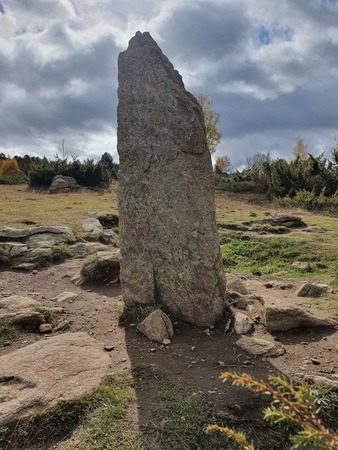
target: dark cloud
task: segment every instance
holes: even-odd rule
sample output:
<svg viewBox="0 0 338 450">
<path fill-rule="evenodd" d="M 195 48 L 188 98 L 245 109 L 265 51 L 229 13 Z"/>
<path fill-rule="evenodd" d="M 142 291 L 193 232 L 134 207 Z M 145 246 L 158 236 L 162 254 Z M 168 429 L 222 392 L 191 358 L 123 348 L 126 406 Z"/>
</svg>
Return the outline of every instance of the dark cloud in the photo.
<svg viewBox="0 0 338 450">
<path fill-rule="evenodd" d="M 247 19 L 238 8 L 233 8 L 227 4 L 223 5 L 216 3 L 211 6 L 208 2 L 196 2 L 186 5 L 183 10 L 177 10 L 161 31 L 161 35 L 164 40 L 164 48 L 173 55 L 176 60 L 194 59 L 195 60 L 200 58 L 213 59 L 221 57 L 230 52 L 236 50 L 236 47 L 240 46 L 242 41 L 248 38 L 249 31 L 252 27 Z"/>
<path fill-rule="evenodd" d="M 255 5 L 251 0 L 233 1 L 195 0 L 159 2 L 154 0 L 122 0 L 100 2 L 100 8 L 85 0 L 0 0 L 0 129 L 3 147 L 0 151 L 34 152 L 55 154 L 55 145 L 64 138 L 71 152 L 98 157 L 105 151 L 114 151 L 116 126 L 117 86 L 117 59 L 119 51 L 125 49 L 128 41 L 137 30 L 151 32 L 164 52 L 183 76 L 186 88 L 194 93 L 206 94 L 214 103 L 214 110 L 221 113 L 223 139 L 218 151 L 229 154 L 235 165 L 241 165 L 247 156 L 258 151 L 272 151 L 277 155 L 287 155 L 297 135 L 301 135 L 312 149 L 321 149 L 337 133 L 338 74 L 337 0 L 281 0 L 277 6 L 269 0 L 262 0 Z"/>
</svg>

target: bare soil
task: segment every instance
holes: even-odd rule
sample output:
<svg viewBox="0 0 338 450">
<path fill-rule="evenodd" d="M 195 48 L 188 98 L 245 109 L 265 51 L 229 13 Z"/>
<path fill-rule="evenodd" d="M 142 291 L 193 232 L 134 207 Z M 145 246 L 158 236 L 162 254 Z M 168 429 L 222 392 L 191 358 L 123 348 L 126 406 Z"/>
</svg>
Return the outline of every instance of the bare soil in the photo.
<svg viewBox="0 0 338 450">
<path fill-rule="evenodd" d="M 226 416 L 234 417 L 240 423 L 254 422 L 257 435 L 264 434 L 265 427 L 262 423 L 260 409 L 262 402 L 248 391 L 220 383 L 219 376 L 223 371 L 245 372 L 265 381 L 270 374 L 282 373 L 288 376 L 311 373 L 326 374 L 336 374 L 338 370 L 337 349 L 337 331 L 332 329 L 306 329 L 274 334 L 274 338 L 286 346 L 286 354 L 278 358 L 252 357 L 234 345 L 239 336 L 232 334 L 224 334 L 224 327 L 220 326 L 210 329 L 201 329 L 179 322 L 174 322 L 175 334 L 170 345 L 164 346 L 149 341 L 137 332 L 135 326 L 119 327 L 118 314 L 122 307 L 119 285 L 86 284 L 79 287 L 72 283 L 71 276 L 78 272 L 83 260 L 68 260 L 63 263 L 32 273 L 4 270 L 0 270 L 0 297 L 15 294 L 33 297 L 47 307 L 62 306 L 66 309 L 62 316 L 71 322 L 71 328 L 67 332 L 85 331 L 103 343 L 111 354 L 111 371 L 117 373 L 133 369 L 137 399 L 134 409 L 134 415 L 140 427 L 153 421 L 153 405 L 160 379 L 170 379 L 189 384 L 197 394 L 204 393 L 214 412 L 213 422 L 217 423 Z M 277 286 L 291 281 L 275 277 L 251 277 L 246 279 L 246 286 L 256 298 L 253 309 L 248 314 L 255 316 L 260 315 L 262 306 L 257 297 L 272 296 L 281 297 L 313 310 L 327 311 L 326 300 L 301 299 L 294 294 L 302 281 L 293 281 L 293 289 L 282 290 Z M 29 332 L 22 332 L 8 345 L 0 348 L 0 355 L 7 353 L 41 339 L 48 339 L 48 336 Z M 269 432 L 268 442 L 261 442 L 261 448 L 277 449 L 288 448 L 288 444 L 281 441 L 280 431 Z M 58 304 L 51 299 L 66 290 L 80 294 L 73 302 Z M 255 336 L 264 337 L 267 331 L 259 323 L 255 328 Z M 149 448 L 158 448 L 156 439 L 149 435 Z M 268 282 L 274 286 L 269 288 L 264 285 Z"/>
</svg>

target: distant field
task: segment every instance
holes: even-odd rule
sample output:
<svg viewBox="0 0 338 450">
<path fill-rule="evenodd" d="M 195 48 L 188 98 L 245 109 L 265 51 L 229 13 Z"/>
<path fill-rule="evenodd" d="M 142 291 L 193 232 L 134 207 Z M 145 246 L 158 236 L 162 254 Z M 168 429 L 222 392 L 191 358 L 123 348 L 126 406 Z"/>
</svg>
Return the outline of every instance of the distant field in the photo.
<svg viewBox="0 0 338 450">
<path fill-rule="evenodd" d="M 221 240 L 223 256 L 226 270 L 249 273 L 271 274 L 283 269 L 289 276 L 297 277 L 326 279 L 338 285 L 338 222 L 337 218 L 312 213 L 302 210 L 288 210 L 280 207 L 277 202 L 270 202 L 256 195 L 245 194 L 216 193 L 216 204 L 217 223 L 235 228 L 245 222 L 254 220 L 259 221 L 270 215 L 288 213 L 301 216 L 309 228 L 283 235 L 261 235 L 254 233 L 224 230 Z M 0 185 L 0 226 L 27 227 L 32 222 L 38 225 L 66 224 L 81 235 L 81 222 L 90 212 L 101 211 L 109 213 L 117 213 L 116 190 L 117 182 L 108 189 L 100 191 L 84 190 L 72 193 L 52 195 L 45 191 L 32 190 L 25 185 Z M 313 270 L 306 274 L 300 274 L 291 270 L 290 265 L 295 259 L 308 261 Z"/>
</svg>

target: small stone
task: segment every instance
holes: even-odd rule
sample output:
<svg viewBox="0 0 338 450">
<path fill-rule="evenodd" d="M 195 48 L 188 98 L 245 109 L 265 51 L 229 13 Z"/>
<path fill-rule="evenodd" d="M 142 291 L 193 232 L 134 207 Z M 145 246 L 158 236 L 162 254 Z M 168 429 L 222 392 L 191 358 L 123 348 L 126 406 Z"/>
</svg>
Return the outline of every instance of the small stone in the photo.
<svg viewBox="0 0 338 450">
<path fill-rule="evenodd" d="M 47 333 L 52 332 L 53 327 L 51 326 L 53 325 L 46 323 L 48 324 L 41 324 L 39 327 L 40 334 L 41 333 Z"/>
<path fill-rule="evenodd" d="M 60 331 L 65 330 L 70 328 L 70 324 L 69 321 L 65 320 L 60 322 L 59 322 L 55 328 L 54 331 Z"/>
<path fill-rule="evenodd" d="M 311 358 L 311 362 L 315 365 L 319 365 L 322 363 L 316 358 Z"/>
<path fill-rule="evenodd" d="M 193 345 L 191 348 L 191 351 L 195 351 L 196 349 L 195 345 L 194 347 Z"/>
<path fill-rule="evenodd" d="M 242 313 L 236 312 L 235 315 L 235 321 L 234 325 L 235 333 L 238 334 L 245 334 L 249 332 L 252 328 L 253 324 L 252 320 L 249 317 Z"/>
<path fill-rule="evenodd" d="M 302 272 L 306 272 L 309 271 L 309 264 L 306 262 L 296 261 L 292 263 L 291 267 L 297 270 Z"/>
<path fill-rule="evenodd" d="M 171 340 L 169 339 L 163 339 L 162 343 L 163 345 L 167 345 L 171 344 Z"/>
<path fill-rule="evenodd" d="M 38 269 L 37 271 L 36 269 L 32 271 L 32 274 L 37 274 L 38 273 Z"/>
<path fill-rule="evenodd" d="M 104 346 L 104 350 L 108 352 L 110 352 L 115 349 L 115 346 L 114 345 L 110 345 L 108 344 Z"/>
</svg>

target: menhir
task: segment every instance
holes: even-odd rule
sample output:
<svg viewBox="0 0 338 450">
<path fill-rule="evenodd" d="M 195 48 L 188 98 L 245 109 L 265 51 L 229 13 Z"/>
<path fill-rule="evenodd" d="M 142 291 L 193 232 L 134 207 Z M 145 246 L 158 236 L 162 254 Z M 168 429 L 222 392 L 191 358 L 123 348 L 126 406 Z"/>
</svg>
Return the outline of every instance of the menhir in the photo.
<svg viewBox="0 0 338 450">
<path fill-rule="evenodd" d="M 210 326 L 220 317 L 227 306 L 225 298 L 225 277 L 222 266 L 215 217 L 214 188 L 211 160 L 207 146 L 203 115 L 197 100 L 185 90 L 182 78 L 149 34 L 138 32 L 130 41 L 128 49 L 119 55 L 118 66 L 119 73 L 118 106 L 118 150 L 120 161 L 118 196 L 120 220 L 121 272 L 122 289 L 125 302 L 159 303 L 175 317 L 199 326 Z"/>
</svg>

